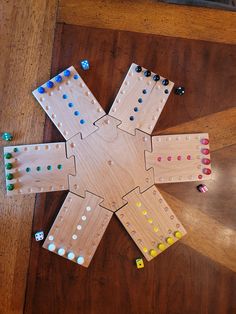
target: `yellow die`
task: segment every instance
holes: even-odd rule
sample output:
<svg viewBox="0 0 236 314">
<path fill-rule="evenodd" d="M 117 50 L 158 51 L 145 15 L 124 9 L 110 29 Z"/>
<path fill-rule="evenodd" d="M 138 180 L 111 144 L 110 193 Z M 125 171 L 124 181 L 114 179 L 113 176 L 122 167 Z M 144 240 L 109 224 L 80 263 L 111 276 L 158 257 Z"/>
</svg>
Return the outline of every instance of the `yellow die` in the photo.
<svg viewBox="0 0 236 314">
<path fill-rule="evenodd" d="M 139 258 L 140 259 L 136 259 L 136 265 L 138 269 L 140 268 L 144 268 L 144 264 L 143 259 Z"/>
</svg>

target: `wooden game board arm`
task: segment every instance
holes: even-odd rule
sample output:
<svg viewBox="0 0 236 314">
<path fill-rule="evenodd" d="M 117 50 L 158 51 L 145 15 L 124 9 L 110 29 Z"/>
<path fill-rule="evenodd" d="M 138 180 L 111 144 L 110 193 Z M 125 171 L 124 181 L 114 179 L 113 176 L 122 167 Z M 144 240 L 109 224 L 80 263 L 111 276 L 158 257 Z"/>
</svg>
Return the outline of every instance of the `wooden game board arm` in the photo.
<svg viewBox="0 0 236 314">
<path fill-rule="evenodd" d="M 12 146 L 4 148 L 4 155 L 6 179 L 7 194 L 10 195 L 35 193 L 64 190 L 68 190 L 68 178 L 69 174 L 75 174 L 75 165 L 73 156 L 69 160 L 66 155 L 65 142 L 59 142 L 57 143 L 49 143 L 29 145 Z"/>
<path fill-rule="evenodd" d="M 135 134 L 135 130 L 138 129 L 146 133 L 151 134 L 158 120 L 172 90 L 174 83 L 157 73 L 155 73 L 139 65 L 132 63 L 112 105 L 109 114 L 121 121 L 119 128 L 133 135 Z"/>
<path fill-rule="evenodd" d="M 108 210 L 105 209 L 100 206 L 102 199 L 94 194 L 87 192 L 85 193 L 85 197 L 81 197 L 73 193 L 69 192 L 54 222 L 44 243 L 43 247 L 46 249 L 85 267 L 88 267 L 107 227 L 113 214 Z"/>
<path fill-rule="evenodd" d="M 207 133 L 198 133 L 194 134 L 181 134 L 157 136 L 152 136 L 152 153 L 145 151 L 146 169 L 154 168 L 154 179 L 155 183 L 163 183 L 182 182 L 193 181 L 206 180 L 211 178 L 211 164 L 209 144 L 209 138 Z"/>
<path fill-rule="evenodd" d="M 33 94 L 40 104 L 43 109 L 60 132 L 65 139 L 67 140 L 79 133 L 81 133 L 83 139 L 97 129 L 93 123 L 106 114 L 92 93 L 73 66 L 71 66 L 47 82 L 43 84 L 33 91 Z"/>
<path fill-rule="evenodd" d="M 154 185 L 142 193 L 141 193 L 139 187 L 129 193 L 123 198 L 128 202 L 126 205 L 116 212 L 118 218 L 148 261 L 152 260 L 155 257 L 173 244 L 186 234 L 186 231 L 167 203 L 158 190 L 155 185 Z"/>
</svg>

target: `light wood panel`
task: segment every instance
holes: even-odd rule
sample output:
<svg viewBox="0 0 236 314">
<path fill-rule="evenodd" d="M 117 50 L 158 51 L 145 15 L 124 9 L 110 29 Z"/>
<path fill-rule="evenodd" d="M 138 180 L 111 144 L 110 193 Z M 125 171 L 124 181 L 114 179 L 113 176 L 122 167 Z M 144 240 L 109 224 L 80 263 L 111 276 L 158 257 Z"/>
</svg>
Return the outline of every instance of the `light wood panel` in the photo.
<svg viewBox="0 0 236 314">
<path fill-rule="evenodd" d="M 30 92 L 40 81 L 44 81 L 49 77 L 56 15 L 56 0 L 49 1 L 45 0 L 39 1 L 10 1 L 1 1 L 1 31 L 0 95 L 1 93 L 0 120 L 1 130 L 13 133 L 14 139 L 12 144 L 17 145 L 21 143 L 32 143 L 42 141 L 43 136 L 44 118 L 43 112 L 37 107 Z M 0 215 L 1 219 L 0 238 L 0 254 L 1 258 L 0 275 L 0 312 L 4 314 L 19 313 L 23 312 L 24 299 L 29 256 L 33 212 L 35 200 L 34 196 L 11 198 L 6 198 L 4 187 L 0 191 Z M 0 186 L 5 187 L 4 166 L 1 159 L 1 165 Z M 7 144 L 0 139 L 0 146 Z"/>
<path fill-rule="evenodd" d="M 153 177 L 153 173 L 152 169 L 145 171 L 144 150 L 151 151 L 151 143 L 150 136 L 138 130 L 137 129 L 135 137 L 117 127 L 120 122 L 116 119 L 110 116 L 105 116 L 95 123 L 99 129 L 83 140 L 80 135 L 75 136 L 67 142 L 67 151 L 68 157 L 74 156 L 76 164 L 76 176 L 69 176 L 69 183 L 70 191 L 83 197 L 86 191 L 96 194 L 104 199 L 101 205 L 113 211 L 118 209 L 126 203 L 122 197 L 138 186 L 143 191 L 154 184 Z"/>
<path fill-rule="evenodd" d="M 57 143 L 49 143 L 30 145 L 25 145 L 4 147 L 5 165 L 5 171 L 7 192 L 8 196 L 33 193 L 45 192 L 62 190 L 66 190 L 69 188 L 68 183 L 68 178 L 69 174 L 75 174 L 75 169 L 74 158 L 66 159 L 66 148 L 65 143 L 61 142 Z M 7 169 L 8 166 L 12 167 L 11 169 Z"/>
<path fill-rule="evenodd" d="M 58 18 L 58 22 L 86 26 L 112 29 L 125 30 L 143 33 L 154 34 L 177 37 L 211 41 L 225 43 L 236 43 L 236 32 L 235 28 L 236 18 L 234 12 L 228 12 L 219 10 L 175 5 L 160 3 L 154 0 L 139 0 L 134 2 L 131 0 L 126 1 L 94 0 L 84 0 L 80 1 L 72 0 L 61 0 L 59 3 Z"/>
<path fill-rule="evenodd" d="M 209 145 L 209 138 L 207 133 L 197 133 L 195 134 L 187 134 L 181 135 L 181 134 L 162 136 L 152 136 L 152 152 L 145 152 L 146 166 L 148 170 L 151 166 L 154 170 L 154 179 L 155 183 L 167 183 L 206 180 L 211 179 L 211 165 Z"/>
<path fill-rule="evenodd" d="M 100 197 L 87 192 L 85 198 L 80 197 L 72 193 L 69 192 L 60 210 L 56 219 L 53 224 L 43 245 L 48 250 L 79 264 L 83 266 L 88 267 L 107 227 L 112 216 L 113 213 L 99 206 L 102 201 Z"/>
<path fill-rule="evenodd" d="M 186 231 L 169 206 L 158 191 L 154 185 L 141 194 L 138 188 L 124 197 L 129 203 L 115 213 L 123 225 L 147 260 L 150 261 L 172 245 L 186 233 Z"/>
<path fill-rule="evenodd" d="M 134 63 L 132 63 L 110 109 L 109 114 L 121 121 L 120 128 L 134 135 L 136 129 L 138 129 L 149 134 L 151 134 L 170 94 L 174 84 L 167 79 L 140 66 Z"/>
<path fill-rule="evenodd" d="M 67 140 L 78 133 L 81 133 L 83 138 L 87 136 L 96 130 L 94 122 L 106 114 L 100 105 L 80 76 L 73 66 L 72 66 L 67 69 L 46 83 L 41 85 L 38 89 L 34 90 L 33 94 L 39 102 L 42 107 L 63 136 Z"/>
</svg>

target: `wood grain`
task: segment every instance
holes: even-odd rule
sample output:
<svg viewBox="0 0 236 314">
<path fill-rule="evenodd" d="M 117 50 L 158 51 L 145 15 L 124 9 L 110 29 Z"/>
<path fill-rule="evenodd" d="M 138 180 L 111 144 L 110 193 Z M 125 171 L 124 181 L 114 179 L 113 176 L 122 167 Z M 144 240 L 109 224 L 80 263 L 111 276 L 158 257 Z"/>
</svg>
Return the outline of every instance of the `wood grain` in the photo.
<svg viewBox="0 0 236 314">
<path fill-rule="evenodd" d="M 195 205 L 189 203 L 183 202 L 171 195 L 163 192 L 160 187 L 158 187 L 164 197 L 170 205 L 178 214 L 180 220 L 186 227 L 188 232 L 187 236 L 183 238 L 183 242 L 204 255 L 209 257 L 213 260 L 225 266 L 235 272 L 236 272 L 236 234 L 235 230 L 231 228 L 203 212 Z"/>
<path fill-rule="evenodd" d="M 78 133 L 81 133 L 83 138 L 87 136 L 96 130 L 94 122 L 106 114 L 105 113 L 95 98 L 90 90 L 79 75 L 75 68 L 72 66 L 66 69 L 70 74 L 64 75 L 65 72 L 60 73 L 49 81 L 54 84 L 52 88 L 48 88 L 46 84 L 41 84 L 41 86 L 44 90 L 43 94 L 39 93 L 38 89 L 34 90 L 33 94 L 36 98 L 46 113 L 66 140 L 67 140 Z M 63 81 L 57 82 L 58 77 Z"/>
<path fill-rule="evenodd" d="M 88 267 L 91 262 L 97 248 L 108 225 L 112 216 L 112 212 L 103 208 L 98 205 L 102 202 L 101 198 L 93 194 L 87 192 L 85 198 L 80 197 L 74 194 L 69 192 L 55 220 L 43 245 L 44 248 L 85 267 Z"/>
<path fill-rule="evenodd" d="M 86 58 L 90 61 L 91 69 L 86 72 L 81 72 L 86 83 L 91 89 L 101 105 L 108 111 L 123 80 L 125 74 L 131 62 L 142 64 L 186 87 L 186 94 L 182 97 L 171 94 L 161 116 L 156 129 L 165 134 L 163 130 L 183 123 L 180 129 L 171 134 L 181 133 L 206 132 L 210 129 L 211 149 L 216 150 L 211 156 L 213 169 L 218 174 L 206 183 L 210 191 L 203 194 L 196 191 L 196 183 L 192 182 L 161 185 L 161 190 L 166 200 L 178 217 L 188 223 L 184 225 L 191 236 L 186 235 L 183 239 L 161 254 L 157 259 L 145 264 L 143 269 L 137 269 L 135 263 L 136 258 L 140 257 L 140 252 L 116 217 L 112 218 L 89 268 L 85 269 L 48 253 L 39 243 L 32 242 L 30 265 L 26 298 L 25 313 L 101 313 L 108 314 L 124 313 L 197 314 L 201 313 L 228 314 L 236 312 L 236 276 L 232 271 L 235 267 L 235 239 L 234 235 L 235 223 L 235 206 L 234 179 L 231 174 L 234 170 L 232 138 L 235 131 L 232 107 L 235 103 L 236 91 L 232 87 L 235 83 L 235 75 L 233 69 L 235 62 L 235 46 L 227 45 L 109 30 L 102 30 L 76 26 L 58 25 L 53 61 L 53 74 L 73 64 L 79 69 L 79 60 Z M 33 230 L 43 229 L 47 234 L 65 198 L 64 192 L 56 192 L 52 195 L 41 194 L 37 200 L 33 226 Z M 61 135 L 48 119 L 45 140 L 61 141 Z"/>
<path fill-rule="evenodd" d="M 174 126 L 166 129 L 159 130 L 158 125 L 155 134 L 163 134 L 187 133 L 192 132 L 193 129 L 196 132 L 208 132 L 210 139 L 211 151 L 217 150 L 236 144 L 236 108 L 230 108 L 230 109 L 215 113 L 216 114 L 207 115 L 201 118 Z"/>
<path fill-rule="evenodd" d="M 137 72 L 138 64 L 132 63 L 116 96 L 109 112 L 110 115 L 121 121 L 119 128 L 134 135 L 136 129 L 138 129 L 149 134 L 151 134 L 155 126 L 173 88 L 174 83 L 157 74 L 140 66 L 142 71 Z"/>
<path fill-rule="evenodd" d="M 187 183 L 165 184 L 158 186 L 158 187 L 187 205 L 189 207 L 200 209 L 205 214 L 222 224 L 226 228 L 235 230 L 235 221 L 236 217 L 234 201 L 235 201 L 235 164 L 233 156 L 236 154 L 236 144 L 213 152 L 211 152 L 213 175 L 212 180 L 205 182 L 208 188 L 208 192 L 203 194 L 199 193 L 196 193 L 196 183 L 192 182 Z"/>
<path fill-rule="evenodd" d="M 58 62 L 54 73 L 58 72 L 73 64 L 93 93 L 103 108 L 109 109 L 120 87 L 128 68 L 132 62 L 146 66 L 156 73 L 160 73 L 165 77 L 174 82 L 176 86 L 185 86 L 185 96 L 177 96 L 172 92 L 164 108 L 154 131 L 164 129 L 214 113 L 233 107 L 235 103 L 236 91 L 232 86 L 236 85 L 236 74 L 234 70 L 236 66 L 236 46 L 214 43 L 141 34 L 108 30 L 94 29 L 64 25 L 61 34 L 57 36 L 63 41 L 63 45 L 54 57 Z M 80 60 L 86 57 L 90 62 L 90 70 L 81 72 L 80 67 Z M 205 132 L 200 127 L 195 132 Z M 61 58 L 64 54 L 68 58 Z M 67 47 L 73 47 L 70 51 Z"/>
<path fill-rule="evenodd" d="M 18 1 L 1 1 L 1 37 L 0 92 L 1 96 L 0 119 L 1 131 L 13 132 L 14 138 L 12 144 L 27 143 L 42 141 L 44 121 L 44 114 L 32 99 L 31 90 L 42 80 L 46 80 L 50 74 L 51 55 L 55 22 L 56 1 Z M 0 254 L 1 258 L 0 277 L 0 312 L 5 314 L 16 313 L 22 313 L 23 309 L 29 256 L 33 212 L 35 196 L 11 198 L 7 197 L 5 188 L 1 188 L 0 195 L 0 216 L 1 220 L 0 237 Z M 5 186 L 4 166 L 1 159 L 1 187 Z M 0 146 L 7 145 L 1 139 Z"/>
<path fill-rule="evenodd" d="M 211 167 L 208 133 L 195 133 L 193 134 L 179 134 L 156 136 L 152 136 L 152 153 L 145 152 L 146 168 L 148 169 L 153 168 L 154 172 L 154 179 L 155 183 L 171 183 L 176 182 L 208 180 L 211 179 Z"/>
<path fill-rule="evenodd" d="M 149 261 L 156 257 L 165 250 L 169 248 L 187 233 L 186 231 L 180 222 L 154 185 L 142 193 L 140 193 L 139 187 L 125 196 L 125 199 L 129 202 L 115 213 L 124 227 L 139 248 L 144 257 Z"/>
<path fill-rule="evenodd" d="M 202 40 L 225 43 L 236 44 L 236 28 L 235 30 L 236 18 L 234 12 L 228 12 L 219 10 L 175 5 L 160 3 L 154 0 L 122 1 L 98 0 L 100 1 L 90 0 L 83 0 L 79 1 L 73 0 L 60 0 L 58 12 L 58 22 L 77 25 L 102 28 L 125 30 L 136 32 L 168 36 Z"/>
<path fill-rule="evenodd" d="M 14 185 L 14 190 L 7 190 L 7 195 L 10 196 L 24 194 L 47 192 L 64 190 L 68 190 L 69 186 L 68 178 L 69 174 L 75 174 L 75 165 L 73 157 L 68 159 L 66 155 L 66 144 L 62 141 L 57 143 L 49 143 L 30 145 L 10 146 L 4 147 L 5 167 L 10 164 L 13 167 L 9 170 L 5 169 L 6 183 L 6 187 L 10 184 Z M 14 177 L 8 181 L 7 175 L 11 174 Z M 7 154 L 11 155 L 11 158 L 7 159 L 6 157 L 10 157 Z"/>
<path fill-rule="evenodd" d="M 154 184 L 153 177 L 153 173 L 152 169 L 146 171 L 144 153 L 145 150 L 151 151 L 151 141 L 150 136 L 138 130 L 137 129 L 135 137 L 117 127 L 121 122 L 116 119 L 107 115 L 100 119 L 95 124 L 99 129 L 83 140 L 79 134 L 71 139 L 67 143 L 67 151 L 68 157 L 74 156 L 76 165 L 76 176 L 69 176 L 69 183 L 70 191 L 83 197 L 85 196 L 85 192 L 88 191 L 97 195 L 105 200 L 100 205 L 112 211 L 115 211 L 127 203 L 122 198 L 133 189 L 139 186 L 142 192 Z"/>
<path fill-rule="evenodd" d="M 57 258 L 43 249 L 39 243 L 33 242 L 25 310 L 25 314 L 48 313 L 55 313 L 62 314 L 68 312 L 72 314 L 83 313 L 110 314 L 127 313 L 150 313 L 157 312 L 163 314 L 189 313 L 193 314 L 204 313 L 229 314 L 234 313 L 236 306 L 235 295 L 236 277 L 234 273 L 183 243 L 186 236 L 180 241 L 164 252 L 156 259 L 149 263 L 144 262 L 145 267 L 139 271 L 136 267 L 135 261 L 140 255 L 139 250 L 118 220 L 113 217 L 96 252 L 90 267 L 86 269 L 61 258 Z M 46 233 L 53 221 L 55 214 L 63 201 L 64 194 L 57 192 L 53 198 L 48 195 L 40 195 L 35 212 L 34 227 L 44 226 Z M 105 300 L 101 296 L 106 296 Z"/>
</svg>

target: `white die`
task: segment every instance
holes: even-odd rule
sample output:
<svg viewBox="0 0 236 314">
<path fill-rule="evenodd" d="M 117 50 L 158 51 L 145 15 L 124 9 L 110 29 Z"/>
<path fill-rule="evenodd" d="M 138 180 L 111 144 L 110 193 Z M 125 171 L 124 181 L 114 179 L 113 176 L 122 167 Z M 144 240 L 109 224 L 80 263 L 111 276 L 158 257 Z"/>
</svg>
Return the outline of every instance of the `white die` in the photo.
<svg viewBox="0 0 236 314">
<path fill-rule="evenodd" d="M 40 241 L 44 239 L 44 232 L 42 231 L 38 231 L 40 232 L 36 232 L 35 235 L 35 239 L 36 241 Z"/>
</svg>

